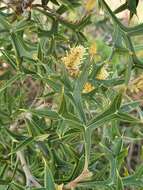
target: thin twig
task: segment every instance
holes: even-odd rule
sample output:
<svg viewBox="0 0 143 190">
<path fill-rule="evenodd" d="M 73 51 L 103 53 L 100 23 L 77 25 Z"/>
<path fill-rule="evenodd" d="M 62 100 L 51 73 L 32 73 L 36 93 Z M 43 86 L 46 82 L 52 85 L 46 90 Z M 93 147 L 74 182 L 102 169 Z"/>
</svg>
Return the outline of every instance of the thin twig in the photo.
<svg viewBox="0 0 143 190">
<path fill-rule="evenodd" d="M 48 13 L 52 16 L 54 17 L 61 22 L 69 25 L 69 24 L 74 26 L 75 25 L 79 26 L 78 25 L 78 24 L 81 20 L 89 15 L 89 13 L 84 15 L 81 19 L 74 21 L 70 21 L 65 18 L 59 14 L 57 13 L 55 9 L 51 9 L 51 8 L 45 5 L 39 4 L 33 4 L 32 3 L 31 8 L 36 9 L 40 11 L 41 9 L 39 8 L 43 8 L 42 9 L 47 11 L 47 13 Z M 76 27 L 72 27 L 72 30 L 74 28 L 75 30 Z"/>
<path fill-rule="evenodd" d="M 19 151 L 15 154 L 17 154 L 17 157 L 20 161 L 24 172 L 26 177 L 26 185 L 29 187 L 41 187 L 41 186 L 36 180 L 33 175 L 32 175 L 30 170 L 25 159 L 24 153 L 23 151 Z M 19 128 L 18 123 L 18 118 L 13 125 L 12 123 L 11 127 L 10 125 L 10 130 L 13 132 L 18 132 L 18 126 Z M 23 119 L 24 115 L 23 117 L 23 114 L 21 119 Z"/>
<path fill-rule="evenodd" d="M 41 8 L 47 11 L 48 11 L 49 14 L 59 20 L 60 22 L 65 23 L 76 24 L 74 22 L 70 21 L 69 21 L 59 14 L 54 10 L 50 8 L 47 6 L 39 4 L 34 4 L 30 7 L 32 8 L 40 11 L 42 9 L 38 9 Z"/>
<path fill-rule="evenodd" d="M 127 158 L 127 166 L 130 173 L 132 172 L 132 168 L 131 163 L 132 156 L 134 145 L 133 143 L 130 143 L 129 148 L 129 150 Z"/>
<path fill-rule="evenodd" d="M 31 173 L 31 172 L 27 164 L 25 159 L 24 154 L 22 151 L 18 151 L 17 154 L 17 156 L 20 161 L 24 172 L 26 177 L 26 185 L 29 187 L 41 187 L 41 186 L 35 179 Z"/>
<path fill-rule="evenodd" d="M 79 182 L 83 181 L 92 176 L 92 173 L 87 169 L 88 170 L 83 170 L 83 172 L 76 178 L 67 184 L 65 185 L 63 190 L 75 188 L 78 184 Z"/>
</svg>

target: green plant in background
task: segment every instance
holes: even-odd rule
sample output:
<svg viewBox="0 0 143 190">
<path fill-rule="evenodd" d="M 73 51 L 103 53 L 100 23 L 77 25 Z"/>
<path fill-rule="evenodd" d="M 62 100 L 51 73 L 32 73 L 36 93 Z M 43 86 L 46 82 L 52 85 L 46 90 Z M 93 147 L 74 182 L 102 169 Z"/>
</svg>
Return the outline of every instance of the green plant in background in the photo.
<svg viewBox="0 0 143 190">
<path fill-rule="evenodd" d="M 43 0 L 37 3 L 33 0 L 2 0 L 0 4 L 0 98 L 0 190 L 21 190 L 25 189 L 36 190 L 63 190 L 70 189 L 81 190 L 134 189 L 141 190 L 143 186 L 142 142 L 143 132 L 142 128 L 143 122 L 142 99 L 143 78 L 141 74 L 143 67 L 143 61 L 139 59 L 137 50 L 142 48 L 135 44 L 143 31 L 143 24 L 132 26 L 124 26 L 116 14 L 126 9 L 130 11 L 130 19 L 136 14 L 139 1 L 128 0 L 114 11 L 112 11 L 105 0 L 96 1 L 92 0 L 83 1 L 79 0 Z M 105 16 L 99 14 L 99 9 L 103 12 Z"/>
</svg>

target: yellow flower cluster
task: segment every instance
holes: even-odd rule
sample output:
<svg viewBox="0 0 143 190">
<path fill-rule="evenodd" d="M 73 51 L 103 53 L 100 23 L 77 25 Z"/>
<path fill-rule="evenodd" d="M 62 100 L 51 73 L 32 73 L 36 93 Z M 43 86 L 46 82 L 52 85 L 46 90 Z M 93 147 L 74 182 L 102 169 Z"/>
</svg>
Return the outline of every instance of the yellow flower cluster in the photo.
<svg viewBox="0 0 143 190">
<path fill-rule="evenodd" d="M 99 53 L 98 52 L 98 48 L 96 42 L 95 42 L 91 43 L 91 44 L 88 51 L 89 53 L 89 55 L 92 61 L 93 59 L 97 62 L 99 62 L 101 59 L 101 57 Z"/>
<path fill-rule="evenodd" d="M 83 92 L 83 93 L 87 93 L 91 92 L 94 88 L 95 87 L 90 84 L 92 83 L 87 82 L 84 87 Z"/>
<path fill-rule="evenodd" d="M 93 10 L 94 9 L 96 4 L 96 0 L 86 0 L 85 7 L 86 11 L 88 11 L 88 12 Z"/>
<path fill-rule="evenodd" d="M 63 62 L 67 70 L 70 74 L 72 77 L 76 77 L 79 73 L 80 69 L 80 65 L 82 60 L 85 53 L 85 48 L 83 46 L 79 45 L 79 46 L 74 47 L 70 49 L 70 50 L 66 55 L 66 56 L 62 58 L 62 62 Z"/>
<path fill-rule="evenodd" d="M 56 190 L 63 190 L 63 184 L 59 185 L 56 185 Z"/>
<path fill-rule="evenodd" d="M 35 54 L 32 54 L 32 58 L 35 60 L 38 60 L 38 56 L 37 53 L 33 53 Z"/>
<path fill-rule="evenodd" d="M 97 54 L 97 47 L 96 43 L 92 43 L 90 47 L 89 48 L 89 54 L 92 58 L 93 57 Z"/>
<path fill-rule="evenodd" d="M 104 80 L 108 78 L 109 74 L 104 65 L 97 74 L 96 77 L 96 79 L 100 80 Z"/>
<path fill-rule="evenodd" d="M 132 81 L 129 86 L 128 89 L 131 93 L 137 93 L 141 91 L 143 91 L 143 76 L 139 76 L 139 77 Z"/>
</svg>

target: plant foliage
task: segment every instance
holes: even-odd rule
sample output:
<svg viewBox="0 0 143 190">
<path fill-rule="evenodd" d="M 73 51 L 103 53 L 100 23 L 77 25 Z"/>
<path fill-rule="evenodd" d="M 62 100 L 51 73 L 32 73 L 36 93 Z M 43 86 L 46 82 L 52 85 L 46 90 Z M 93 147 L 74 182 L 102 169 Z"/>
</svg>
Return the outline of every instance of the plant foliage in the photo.
<svg viewBox="0 0 143 190">
<path fill-rule="evenodd" d="M 139 190 L 143 189 L 143 167 L 142 154 L 143 120 L 142 103 L 140 94 L 143 86 L 143 79 L 141 75 L 143 67 L 143 61 L 138 55 L 138 50 L 142 49 L 142 46 L 138 46 L 139 38 L 143 33 L 143 24 L 131 25 L 124 24 L 116 14 L 126 10 L 130 12 L 128 21 L 132 23 L 132 17 L 136 15 L 140 0 L 127 0 L 115 10 L 111 10 L 106 0 L 88 0 L 84 2 L 80 0 L 43 0 L 39 1 L 29 0 L 0 0 L 0 7 L 0 128 L 0 190 L 64 190 L 68 189 L 83 190 L 135 189 Z"/>
</svg>

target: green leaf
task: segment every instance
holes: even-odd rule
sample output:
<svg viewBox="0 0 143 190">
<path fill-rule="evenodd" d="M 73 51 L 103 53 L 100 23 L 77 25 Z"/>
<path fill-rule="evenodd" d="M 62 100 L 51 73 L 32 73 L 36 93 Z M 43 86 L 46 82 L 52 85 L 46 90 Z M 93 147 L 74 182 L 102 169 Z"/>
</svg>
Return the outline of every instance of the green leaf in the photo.
<svg viewBox="0 0 143 190">
<path fill-rule="evenodd" d="M 110 106 L 107 110 L 100 114 L 101 115 L 96 116 L 89 121 L 87 125 L 88 127 L 92 128 L 96 128 L 102 125 L 107 122 L 112 120 L 116 118 L 116 114 L 115 114 L 118 109 L 119 109 L 121 104 L 122 95 L 120 92 L 114 99 Z"/>
<path fill-rule="evenodd" d="M 88 62 L 84 64 L 83 69 L 83 70 L 80 75 L 78 79 L 76 80 L 73 92 L 73 96 L 75 103 L 75 105 L 80 116 L 84 123 L 85 121 L 86 123 L 86 119 L 85 114 L 83 110 L 83 107 L 81 98 L 81 94 L 85 84 L 88 78 L 88 74 L 90 69 L 90 64 L 91 66 L 90 60 L 88 64 Z"/>
<path fill-rule="evenodd" d="M 113 143 L 113 146 L 112 150 L 115 156 L 118 156 L 122 150 L 123 146 L 123 142 L 121 137 L 116 137 Z"/>
<path fill-rule="evenodd" d="M 0 24 L 8 31 L 9 31 L 11 27 L 8 21 L 7 22 L 7 18 L 6 20 L 5 17 L 0 14 Z"/>
<path fill-rule="evenodd" d="M 117 186 L 116 190 L 124 190 L 124 187 L 122 179 L 120 176 L 118 171 L 117 170 L 118 175 L 117 180 Z"/>
<path fill-rule="evenodd" d="M 114 22 L 115 23 L 122 29 L 125 31 L 126 31 L 126 27 L 120 22 L 113 12 L 108 5 L 105 0 L 101 0 L 101 3 L 102 5 L 108 13 Z"/>
<path fill-rule="evenodd" d="M 98 116 L 96 116 L 98 117 L 93 120 L 95 121 L 91 120 L 93 121 L 89 124 L 88 122 L 88 127 L 94 129 L 95 129 L 105 124 L 107 124 L 105 123 L 113 120 L 116 119 L 116 115 L 115 114 L 111 114 L 110 110 L 109 112 L 105 112 L 102 114 Z"/>
<path fill-rule="evenodd" d="M 46 189 L 47 190 L 55 190 L 55 188 L 54 179 L 51 171 L 48 165 L 47 164 L 46 162 L 45 164 L 45 168 L 44 171 L 45 169 L 44 174 L 44 185 Z"/>
<path fill-rule="evenodd" d="M 36 141 L 41 141 L 41 142 L 46 140 L 49 136 L 49 134 L 44 134 L 42 135 L 37 136 L 33 139 Z"/>
<path fill-rule="evenodd" d="M 9 80 L 6 81 L 0 88 L 0 93 L 4 91 L 5 89 L 9 87 L 15 82 L 19 80 L 19 79 L 24 77 L 23 74 L 19 73 L 18 74 L 14 76 Z"/>
<path fill-rule="evenodd" d="M 26 136 L 20 135 L 17 134 L 12 132 L 7 128 L 6 127 L 4 128 L 6 132 L 8 135 L 9 136 L 13 139 L 12 140 L 16 141 L 16 142 L 20 141 L 24 141 L 26 138 Z"/>
<path fill-rule="evenodd" d="M 143 29 L 143 24 L 139 24 L 139 25 L 133 27 L 129 27 L 128 30 L 128 35 L 131 36 L 135 36 L 142 35 Z"/>
<path fill-rule="evenodd" d="M 3 50 L 1 51 L 4 56 L 9 62 L 14 69 L 17 69 L 17 67 L 16 63 L 9 53 L 5 50 Z"/>
<path fill-rule="evenodd" d="M 34 138 L 32 137 L 30 137 L 28 138 L 22 142 L 14 149 L 13 150 L 10 154 L 13 154 L 17 152 L 18 151 L 22 150 L 27 146 L 31 144 L 34 140 Z"/>
<path fill-rule="evenodd" d="M 122 97 L 122 93 L 120 92 L 114 99 L 111 105 L 110 110 L 111 108 L 114 113 L 115 111 L 116 113 L 117 109 L 118 111 L 121 105 Z"/>
<path fill-rule="evenodd" d="M 12 181 L 8 180 L 4 180 L 0 179 L 0 185 L 7 185 Z"/>
<path fill-rule="evenodd" d="M 73 180 L 77 177 L 78 177 L 79 174 L 83 171 L 84 165 L 84 157 L 83 156 L 81 157 L 80 158 L 77 163 L 73 173 L 72 176 L 73 177 L 69 180 Z"/>
<path fill-rule="evenodd" d="M 66 98 L 64 92 L 62 94 L 61 100 L 62 98 L 61 103 L 59 110 L 59 114 L 64 115 L 68 113 L 67 108 Z"/>
<path fill-rule="evenodd" d="M 27 45 L 24 41 L 23 37 L 14 33 L 11 33 L 11 38 L 13 46 L 14 49 L 16 54 L 17 60 L 18 61 L 20 62 L 17 64 L 20 64 L 22 60 L 22 57 L 26 57 L 31 58 L 32 54 L 34 54 L 36 52 L 36 48 L 32 46 Z"/>
<path fill-rule="evenodd" d="M 29 28 L 32 28 L 34 23 L 32 20 L 29 21 L 25 19 L 23 20 L 18 21 L 20 22 L 15 22 L 17 23 L 13 25 L 12 31 L 15 32 L 19 32 L 25 30 Z"/>
<path fill-rule="evenodd" d="M 140 103 L 139 101 L 131 101 L 133 102 L 126 103 L 123 105 L 122 105 L 120 109 L 122 113 L 123 112 L 130 113 L 131 112 L 139 107 Z"/>
<path fill-rule="evenodd" d="M 135 1 L 129 0 L 127 0 L 128 4 L 128 8 L 130 11 L 130 20 L 132 18 L 134 14 L 137 14 L 137 11 L 136 11 L 139 1 L 140 0 L 133 0 Z"/>
<path fill-rule="evenodd" d="M 137 118 L 125 113 L 118 112 L 116 115 L 118 119 L 124 122 L 133 123 L 140 124 L 143 122 Z"/>
<path fill-rule="evenodd" d="M 126 2 L 119 6 L 114 12 L 116 14 L 117 14 L 127 9 L 128 9 L 128 5 L 127 0 Z"/>
<path fill-rule="evenodd" d="M 40 108 L 38 109 L 34 109 L 28 110 L 34 115 L 36 115 L 40 117 L 49 117 L 51 119 L 59 119 L 59 114 L 57 112 L 49 110 L 50 109 L 44 108 Z"/>
</svg>

